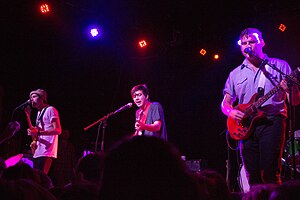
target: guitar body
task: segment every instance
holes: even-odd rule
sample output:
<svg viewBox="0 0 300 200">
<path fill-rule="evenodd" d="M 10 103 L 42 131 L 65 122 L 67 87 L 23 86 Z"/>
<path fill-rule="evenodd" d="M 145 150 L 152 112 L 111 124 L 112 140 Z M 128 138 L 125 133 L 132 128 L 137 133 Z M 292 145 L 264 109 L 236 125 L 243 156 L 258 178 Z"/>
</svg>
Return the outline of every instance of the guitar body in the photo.
<svg viewBox="0 0 300 200">
<path fill-rule="evenodd" d="M 248 138 L 253 131 L 255 123 L 265 117 L 264 113 L 258 109 L 261 105 L 274 95 L 274 94 L 282 89 L 279 83 L 277 86 L 276 86 L 266 94 L 258 99 L 257 100 L 258 94 L 254 94 L 251 98 L 249 102 L 246 104 L 240 104 L 235 107 L 235 109 L 239 110 L 245 113 L 245 114 L 241 122 L 238 122 L 230 117 L 228 117 L 227 121 L 227 125 L 228 131 L 231 137 L 236 140 L 244 140 Z M 298 67 L 289 75 L 290 77 L 291 78 L 296 79 L 296 78 L 300 71 L 300 67 Z"/>
<path fill-rule="evenodd" d="M 244 140 L 248 138 L 251 134 L 254 128 L 253 128 L 255 123 L 261 119 L 264 118 L 264 113 L 256 108 L 253 104 L 254 103 L 257 96 L 257 94 L 254 94 L 251 98 L 249 102 L 246 104 L 239 104 L 234 108 L 245 113 L 245 115 L 241 122 L 237 122 L 237 121 L 230 117 L 228 117 L 227 121 L 227 125 L 228 131 L 231 137 L 235 140 Z"/>
<path fill-rule="evenodd" d="M 32 141 L 30 145 L 31 150 L 33 155 L 34 155 L 35 151 L 37 148 L 37 138 L 36 137 L 32 137 Z"/>
</svg>

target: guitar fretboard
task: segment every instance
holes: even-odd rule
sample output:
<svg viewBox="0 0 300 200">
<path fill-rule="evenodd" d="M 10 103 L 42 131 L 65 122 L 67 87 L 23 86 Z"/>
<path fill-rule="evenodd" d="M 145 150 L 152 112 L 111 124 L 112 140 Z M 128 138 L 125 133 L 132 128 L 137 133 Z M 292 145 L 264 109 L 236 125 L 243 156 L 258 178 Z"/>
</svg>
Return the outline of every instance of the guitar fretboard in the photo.
<svg viewBox="0 0 300 200">
<path fill-rule="evenodd" d="M 276 85 L 276 86 L 265 95 L 257 100 L 253 105 L 257 108 L 258 108 L 270 98 L 275 94 L 281 89 L 281 85 L 279 84 Z M 299 74 L 300 70 L 300 67 L 298 67 L 291 73 L 290 78 L 294 78 L 295 77 Z"/>
</svg>

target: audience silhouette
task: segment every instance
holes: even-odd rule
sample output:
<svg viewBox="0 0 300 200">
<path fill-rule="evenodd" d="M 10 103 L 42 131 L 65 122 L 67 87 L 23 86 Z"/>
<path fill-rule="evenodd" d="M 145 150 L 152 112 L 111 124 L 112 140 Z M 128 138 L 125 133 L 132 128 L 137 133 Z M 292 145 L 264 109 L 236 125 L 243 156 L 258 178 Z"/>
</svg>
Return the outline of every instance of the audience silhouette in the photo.
<svg viewBox="0 0 300 200">
<path fill-rule="evenodd" d="M 300 199 L 300 180 L 291 180 L 284 182 L 284 183 L 276 188 L 271 194 L 269 200 L 293 200 Z"/>
<path fill-rule="evenodd" d="M 0 179 L 0 189 L 1 199 L 20 200 L 42 200 L 40 199 L 47 200 L 56 200 L 55 196 L 51 194 L 48 190 L 44 188 L 35 182 L 29 179 L 25 179 L 9 180 Z"/>
<path fill-rule="evenodd" d="M 63 129 L 62 133 L 59 138 L 58 143 L 58 150 L 57 159 L 54 159 L 52 165 L 50 173 L 50 175 L 52 179 L 55 186 L 62 187 L 68 183 L 72 177 L 73 169 L 76 163 L 75 147 L 74 146 L 70 140 L 71 132 L 69 129 Z"/>
<path fill-rule="evenodd" d="M 182 200 L 191 199 L 204 199 L 204 194 L 200 194 L 197 181 L 189 172 L 185 164 L 181 159 L 181 156 L 178 150 L 172 144 L 155 137 L 137 136 L 125 140 L 118 144 L 108 152 L 104 165 L 103 178 L 101 184 L 99 199 L 104 200 L 111 199 L 118 199 L 145 200 L 149 199 L 153 200 L 164 199 Z"/>
<path fill-rule="evenodd" d="M 264 183 L 266 184 L 261 184 L 253 185 L 250 190 L 250 191 L 244 194 L 243 196 L 243 200 L 268 200 L 271 194 L 278 186 L 278 184 L 268 183 Z"/>
<path fill-rule="evenodd" d="M 77 181 L 78 179 L 82 181 L 87 181 L 91 183 L 99 184 L 102 177 L 104 161 L 104 157 L 105 157 L 103 152 L 96 152 L 98 153 L 94 153 L 88 154 L 85 156 L 79 159 L 75 167 L 75 176 L 77 177 Z"/>
<path fill-rule="evenodd" d="M 222 174 L 212 169 L 202 169 L 196 172 L 191 170 L 181 158 L 181 154 L 174 144 L 156 137 L 143 136 L 127 137 L 120 141 L 106 152 L 99 152 L 88 154 L 78 159 L 74 167 L 67 172 L 71 174 L 67 184 L 54 186 L 50 177 L 41 171 L 33 169 L 30 165 L 21 161 L 14 165 L 9 167 L 6 166 L 5 161 L 0 159 L 0 192 L 2 199 L 28 199 L 33 200 L 37 199 L 52 200 L 79 200 L 83 199 L 90 200 L 115 200 L 119 199 L 142 200 L 158 200 L 162 199 L 183 200 L 232 200 L 236 199 L 243 200 L 275 200 L 300 199 L 300 180 L 288 180 L 281 185 L 267 183 L 263 184 L 253 185 L 248 193 L 231 193 Z"/>
<path fill-rule="evenodd" d="M 231 199 L 231 194 L 227 185 L 226 182 L 225 178 L 218 172 L 213 170 L 207 169 L 203 170 L 195 173 L 195 175 L 198 179 L 201 188 L 207 193 L 208 197 L 209 200 L 227 200 Z"/>
</svg>

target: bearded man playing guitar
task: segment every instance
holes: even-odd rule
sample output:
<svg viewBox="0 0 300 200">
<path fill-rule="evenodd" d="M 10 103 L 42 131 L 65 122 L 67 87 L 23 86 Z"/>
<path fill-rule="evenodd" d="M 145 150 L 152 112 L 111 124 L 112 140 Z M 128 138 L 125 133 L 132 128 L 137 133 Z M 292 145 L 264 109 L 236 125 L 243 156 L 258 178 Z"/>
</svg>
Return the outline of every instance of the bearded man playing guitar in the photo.
<svg viewBox="0 0 300 200">
<path fill-rule="evenodd" d="M 246 169 L 250 186 L 262 183 L 276 183 L 281 184 L 281 180 L 280 176 L 281 170 L 281 161 L 285 137 L 287 112 L 286 97 L 288 97 L 289 86 L 291 85 L 292 97 L 292 104 L 295 105 L 299 104 L 300 98 L 299 90 L 297 85 L 287 79 L 284 75 L 290 75 L 297 82 L 296 75 L 292 74 L 291 68 L 286 61 L 275 58 L 270 58 L 262 51 L 265 43 L 259 30 L 254 28 L 247 28 L 240 33 L 239 40 L 240 49 L 245 58 L 242 64 L 231 71 L 228 77 L 223 91 L 224 97 L 221 104 L 222 112 L 228 116 L 227 127 L 231 137 L 240 141 L 240 150 L 243 163 Z M 296 68 L 295 74 L 299 74 L 300 68 Z M 283 73 L 276 70 L 271 66 L 274 66 Z M 233 107 L 237 100 L 238 105 Z"/>
<path fill-rule="evenodd" d="M 31 148 L 33 153 L 34 163 L 34 168 L 41 170 L 46 174 L 48 174 L 52 163 L 52 159 L 57 158 L 58 144 L 58 137 L 61 133 L 61 129 L 60 120 L 58 112 L 54 107 L 49 105 L 47 99 L 47 94 L 45 90 L 41 89 L 37 89 L 37 90 L 30 92 L 30 99 L 32 107 L 37 109 L 38 111 L 36 119 L 36 127 L 32 126 L 29 120 L 29 127 L 27 130 L 28 134 L 33 138 L 33 143 L 31 144 Z M 26 108 L 25 111 L 27 119 L 30 119 L 30 109 Z"/>
</svg>

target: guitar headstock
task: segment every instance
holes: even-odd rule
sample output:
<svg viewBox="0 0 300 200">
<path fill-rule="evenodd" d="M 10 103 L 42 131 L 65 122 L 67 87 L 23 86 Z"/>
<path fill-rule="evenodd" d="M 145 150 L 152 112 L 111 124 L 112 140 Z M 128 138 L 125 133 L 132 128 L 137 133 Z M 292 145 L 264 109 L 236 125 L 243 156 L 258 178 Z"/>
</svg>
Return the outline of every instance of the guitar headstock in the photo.
<svg viewBox="0 0 300 200">
<path fill-rule="evenodd" d="M 6 130 L 8 135 L 12 135 L 12 136 L 17 132 L 20 130 L 20 126 L 19 122 L 15 121 L 11 122 L 10 122 L 7 127 Z"/>
<path fill-rule="evenodd" d="M 3 132 L 3 133 L 0 134 L 0 144 L 1 144 L 15 135 L 20 129 L 20 124 L 16 121 L 12 121 L 14 122 L 10 122 L 7 126 Z"/>
<path fill-rule="evenodd" d="M 299 85 L 299 78 L 298 80 L 300 72 L 300 67 L 297 67 L 294 71 L 295 77 L 294 77 L 297 84 Z"/>
</svg>

